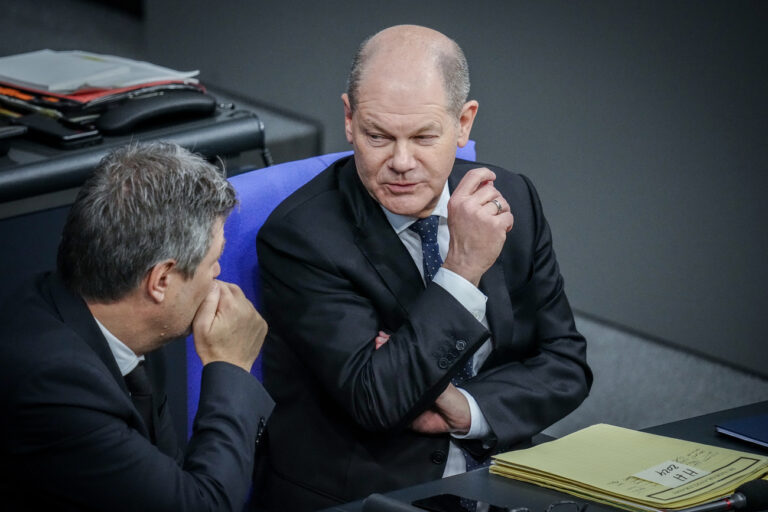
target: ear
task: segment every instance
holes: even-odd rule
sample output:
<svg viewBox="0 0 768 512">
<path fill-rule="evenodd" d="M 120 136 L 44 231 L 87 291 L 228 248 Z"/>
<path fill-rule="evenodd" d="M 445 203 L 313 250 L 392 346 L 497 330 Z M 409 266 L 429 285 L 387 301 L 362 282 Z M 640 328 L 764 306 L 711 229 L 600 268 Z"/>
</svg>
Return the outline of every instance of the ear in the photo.
<svg viewBox="0 0 768 512">
<path fill-rule="evenodd" d="M 343 93 L 341 97 L 344 107 L 345 129 L 345 134 L 348 142 L 351 144 L 353 143 L 353 139 L 352 134 L 353 134 L 352 125 L 352 112 L 349 100 L 348 93 Z"/>
<path fill-rule="evenodd" d="M 458 147 L 463 147 L 467 144 L 473 124 L 479 105 L 479 103 L 475 100 L 470 100 L 464 104 L 459 117 L 459 135 L 457 143 Z"/>
<path fill-rule="evenodd" d="M 171 281 L 181 277 L 172 271 L 175 270 L 176 261 L 172 259 L 168 259 L 154 265 L 150 270 L 144 280 L 144 288 L 148 296 L 157 303 L 163 302 L 166 297 Z"/>
</svg>

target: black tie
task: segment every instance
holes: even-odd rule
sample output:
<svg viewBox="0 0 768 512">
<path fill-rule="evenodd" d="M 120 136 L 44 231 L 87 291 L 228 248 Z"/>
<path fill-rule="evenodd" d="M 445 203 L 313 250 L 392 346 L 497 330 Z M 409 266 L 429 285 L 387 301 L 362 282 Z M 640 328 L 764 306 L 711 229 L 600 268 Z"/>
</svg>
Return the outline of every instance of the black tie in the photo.
<svg viewBox="0 0 768 512">
<path fill-rule="evenodd" d="M 153 418 L 153 398 L 152 394 L 153 388 L 152 384 L 142 360 L 131 372 L 124 377 L 126 384 L 131 395 L 132 401 L 142 417 L 150 435 L 150 440 L 155 445 L 157 441 Z"/>
</svg>

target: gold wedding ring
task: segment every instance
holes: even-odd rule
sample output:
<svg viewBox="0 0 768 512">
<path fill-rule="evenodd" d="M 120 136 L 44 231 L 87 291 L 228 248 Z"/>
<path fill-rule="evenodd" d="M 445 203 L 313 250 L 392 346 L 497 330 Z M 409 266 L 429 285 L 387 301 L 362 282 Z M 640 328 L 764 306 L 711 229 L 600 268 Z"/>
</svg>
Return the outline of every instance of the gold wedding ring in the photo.
<svg viewBox="0 0 768 512">
<path fill-rule="evenodd" d="M 497 214 L 498 214 L 502 213 L 503 209 L 502 205 L 499 200 L 495 199 L 492 199 L 491 202 L 493 202 L 497 208 Z"/>
</svg>

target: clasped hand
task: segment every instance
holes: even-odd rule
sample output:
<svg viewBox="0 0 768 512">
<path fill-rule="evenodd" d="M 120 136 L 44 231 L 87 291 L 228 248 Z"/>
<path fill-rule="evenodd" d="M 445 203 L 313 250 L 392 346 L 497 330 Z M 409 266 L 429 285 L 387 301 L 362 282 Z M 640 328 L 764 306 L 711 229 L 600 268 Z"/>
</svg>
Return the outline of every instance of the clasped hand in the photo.
<svg viewBox="0 0 768 512">
<path fill-rule="evenodd" d="M 228 362 L 249 371 L 260 351 L 267 332 L 267 323 L 256 310 L 237 285 L 221 281 L 215 281 L 199 307 L 193 321 L 193 328 L 195 348 L 204 365 L 216 361 Z"/>
</svg>

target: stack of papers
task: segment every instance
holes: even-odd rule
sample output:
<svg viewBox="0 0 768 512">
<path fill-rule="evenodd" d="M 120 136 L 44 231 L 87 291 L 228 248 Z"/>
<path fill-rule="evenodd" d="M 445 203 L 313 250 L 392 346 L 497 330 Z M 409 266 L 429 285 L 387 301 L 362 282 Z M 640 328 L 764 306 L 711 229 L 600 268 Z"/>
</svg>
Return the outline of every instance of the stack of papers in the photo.
<svg viewBox="0 0 768 512">
<path fill-rule="evenodd" d="M 144 62 L 108 55 L 103 55 L 80 51 L 55 51 L 46 49 L 27 53 L 0 58 L 0 81 L 25 88 L 62 94 L 91 89 L 115 89 L 129 87 L 140 84 L 164 81 L 187 81 L 197 75 L 198 71 L 182 72 Z"/>
<path fill-rule="evenodd" d="M 740 485 L 748 481 L 765 476 L 768 471 L 768 457 L 655 435 L 598 423 L 557 440 L 524 450 L 509 452 L 495 456 L 490 469 L 492 473 L 558 490 L 583 498 L 630 510 L 674 510 L 698 505 L 730 495 Z"/>
</svg>

